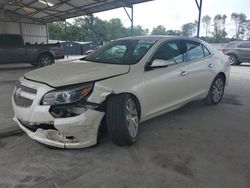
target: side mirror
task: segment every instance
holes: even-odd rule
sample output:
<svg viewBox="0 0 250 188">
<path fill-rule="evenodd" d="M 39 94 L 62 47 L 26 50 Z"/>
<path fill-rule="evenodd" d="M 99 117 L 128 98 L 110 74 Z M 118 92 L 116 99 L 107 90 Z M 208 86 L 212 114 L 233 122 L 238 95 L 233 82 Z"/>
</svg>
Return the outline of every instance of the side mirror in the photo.
<svg viewBox="0 0 250 188">
<path fill-rule="evenodd" d="M 176 61 L 173 59 L 167 60 L 155 59 L 152 63 L 150 67 L 153 68 L 159 68 L 168 67 L 168 66 L 176 64 Z"/>
</svg>

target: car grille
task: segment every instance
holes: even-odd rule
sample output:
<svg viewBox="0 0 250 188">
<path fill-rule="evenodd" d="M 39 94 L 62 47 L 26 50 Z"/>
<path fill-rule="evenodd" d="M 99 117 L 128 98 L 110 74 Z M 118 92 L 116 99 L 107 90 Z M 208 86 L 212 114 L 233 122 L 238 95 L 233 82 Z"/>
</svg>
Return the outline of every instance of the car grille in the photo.
<svg viewBox="0 0 250 188">
<path fill-rule="evenodd" d="M 16 89 L 14 95 L 14 100 L 16 105 L 22 107 L 30 107 L 32 105 L 33 101 L 34 100 L 23 97 L 19 94 L 19 92 L 23 92 L 33 94 L 35 94 L 33 95 L 37 94 L 37 90 L 23 85 L 19 82 L 16 86 Z"/>
<path fill-rule="evenodd" d="M 21 124 L 29 130 L 33 132 L 37 132 L 35 131 L 40 128 L 41 129 L 46 130 L 50 130 L 48 129 L 53 130 L 58 130 L 53 126 L 55 125 L 49 124 L 44 124 L 32 125 L 25 121 L 23 121 L 19 119 L 18 119 Z"/>
</svg>

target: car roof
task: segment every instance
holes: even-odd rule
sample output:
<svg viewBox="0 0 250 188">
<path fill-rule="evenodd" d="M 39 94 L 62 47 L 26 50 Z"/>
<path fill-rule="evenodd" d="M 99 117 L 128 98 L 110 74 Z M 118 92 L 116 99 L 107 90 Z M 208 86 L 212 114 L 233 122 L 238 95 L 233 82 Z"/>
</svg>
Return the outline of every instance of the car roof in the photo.
<svg viewBox="0 0 250 188">
<path fill-rule="evenodd" d="M 199 39 L 195 38 L 185 37 L 181 36 L 169 35 L 149 35 L 145 36 L 137 36 L 127 37 L 119 39 L 116 40 L 161 40 L 174 39 L 189 40 L 195 41 L 198 42 L 203 43 L 203 41 Z"/>
</svg>

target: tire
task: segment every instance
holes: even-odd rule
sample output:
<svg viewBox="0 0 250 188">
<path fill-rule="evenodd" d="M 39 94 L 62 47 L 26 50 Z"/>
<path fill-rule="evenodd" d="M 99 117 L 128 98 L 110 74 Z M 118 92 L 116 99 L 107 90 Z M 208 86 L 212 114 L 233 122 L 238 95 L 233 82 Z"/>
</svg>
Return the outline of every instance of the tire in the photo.
<svg viewBox="0 0 250 188">
<path fill-rule="evenodd" d="M 205 100 L 206 104 L 211 105 L 217 105 L 222 99 L 224 94 L 225 82 L 225 78 L 221 75 L 217 75 L 213 81 L 210 87 L 210 89 L 207 96 Z"/>
<path fill-rule="evenodd" d="M 230 54 L 229 56 L 230 58 L 230 65 L 239 65 L 240 63 L 235 55 Z"/>
<path fill-rule="evenodd" d="M 122 146 L 131 145 L 135 143 L 138 137 L 139 127 L 139 118 L 138 109 L 136 103 L 136 102 L 132 97 L 131 95 L 127 94 L 122 94 L 120 95 L 116 95 L 111 97 L 108 102 L 106 110 L 106 118 L 107 128 L 109 136 L 113 142 L 117 145 Z"/>
<path fill-rule="evenodd" d="M 41 55 L 40 55 L 38 59 L 37 64 L 38 67 L 42 67 L 50 65 L 54 63 L 54 59 L 51 55 L 47 54 L 43 54 Z"/>
</svg>

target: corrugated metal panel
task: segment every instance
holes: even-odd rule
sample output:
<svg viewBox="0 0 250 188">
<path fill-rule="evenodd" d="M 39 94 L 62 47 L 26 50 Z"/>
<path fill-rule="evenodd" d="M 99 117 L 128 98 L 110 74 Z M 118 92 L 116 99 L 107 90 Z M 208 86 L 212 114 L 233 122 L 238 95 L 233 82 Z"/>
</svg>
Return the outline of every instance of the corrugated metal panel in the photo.
<svg viewBox="0 0 250 188">
<path fill-rule="evenodd" d="M 22 0 L 20 4 L 19 0 L 8 1 L 8 3 L 0 1 L 0 12 L 3 12 L 3 15 L 0 20 L 8 21 L 13 18 L 18 18 L 22 23 L 24 18 L 28 18 L 32 21 L 36 21 L 40 23 L 47 23 L 55 21 L 62 21 L 66 19 L 83 15 L 87 15 L 95 13 L 113 9 L 123 7 L 131 7 L 132 5 L 147 2 L 153 0 L 59 0 L 51 0 L 47 1 L 43 0 L 36 1 Z"/>
<path fill-rule="evenodd" d="M 5 22 L 0 22 L 0 33 L 16 34 L 20 34 L 20 25 L 19 23 Z"/>
<path fill-rule="evenodd" d="M 46 25 L 42 25 L 30 24 L 22 23 L 22 34 L 25 35 L 31 35 L 35 36 L 33 35 L 40 36 L 46 36 Z"/>
<path fill-rule="evenodd" d="M 28 42 L 32 44 L 37 43 L 47 43 L 47 34 L 46 25 L 34 24 L 21 23 L 9 22 L 0 22 L 0 33 L 18 34 L 22 34 L 23 38 L 24 38 L 24 42 Z"/>
</svg>

